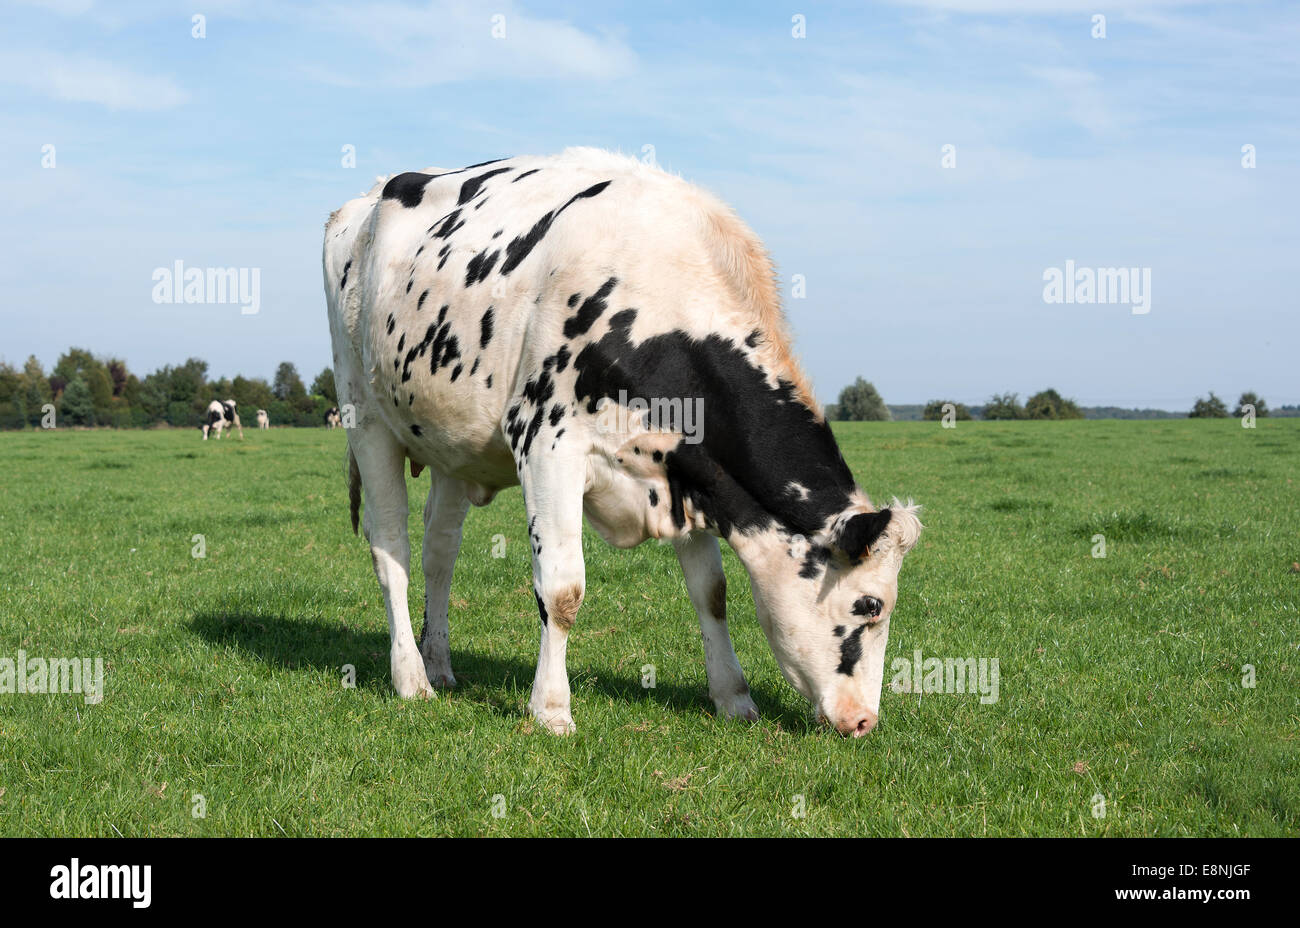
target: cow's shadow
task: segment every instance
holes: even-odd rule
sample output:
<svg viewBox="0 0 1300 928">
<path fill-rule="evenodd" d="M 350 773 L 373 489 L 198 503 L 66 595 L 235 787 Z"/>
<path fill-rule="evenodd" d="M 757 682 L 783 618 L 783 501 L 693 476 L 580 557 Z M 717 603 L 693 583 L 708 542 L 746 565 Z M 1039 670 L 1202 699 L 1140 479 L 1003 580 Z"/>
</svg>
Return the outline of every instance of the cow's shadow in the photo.
<svg viewBox="0 0 1300 928">
<path fill-rule="evenodd" d="M 267 664 L 294 671 L 327 672 L 342 677 L 343 664 L 354 666 L 356 688 L 397 698 L 389 682 L 389 637 L 387 632 L 357 629 L 333 622 L 234 609 L 200 611 L 193 616 L 189 628 L 212 644 L 235 648 Z M 526 716 L 525 702 L 536 670 L 533 662 L 452 647 L 452 665 L 458 684 L 450 697 L 473 700 L 501 715 Z M 669 709 L 689 713 L 716 712 L 702 679 L 699 687 L 660 681 L 652 688 L 643 687 L 639 676 L 621 675 L 602 666 L 595 674 L 571 661 L 569 669 L 574 691 L 593 691 L 630 704 L 652 702 Z M 781 701 L 758 685 L 751 690 L 763 718 L 779 722 L 786 729 L 799 730 L 809 726 L 808 718 L 784 706 Z"/>
</svg>

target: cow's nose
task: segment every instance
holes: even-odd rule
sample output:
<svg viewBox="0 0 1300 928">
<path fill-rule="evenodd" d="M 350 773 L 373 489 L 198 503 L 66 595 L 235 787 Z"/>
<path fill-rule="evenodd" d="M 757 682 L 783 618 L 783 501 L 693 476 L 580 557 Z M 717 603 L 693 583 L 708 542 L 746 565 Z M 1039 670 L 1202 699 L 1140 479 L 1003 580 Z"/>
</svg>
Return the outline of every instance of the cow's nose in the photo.
<svg viewBox="0 0 1300 928">
<path fill-rule="evenodd" d="M 867 710 L 862 710 L 858 713 L 850 714 L 841 717 L 842 721 L 836 722 L 834 727 L 842 736 L 860 737 L 870 732 L 875 727 L 878 718 L 877 713 Z"/>
<path fill-rule="evenodd" d="M 852 732 L 852 737 L 861 737 L 869 733 L 876 726 L 878 719 L 877 713 L 868 712 L 865 716 L 858 721 L 856 727 Z"/>
</svg>

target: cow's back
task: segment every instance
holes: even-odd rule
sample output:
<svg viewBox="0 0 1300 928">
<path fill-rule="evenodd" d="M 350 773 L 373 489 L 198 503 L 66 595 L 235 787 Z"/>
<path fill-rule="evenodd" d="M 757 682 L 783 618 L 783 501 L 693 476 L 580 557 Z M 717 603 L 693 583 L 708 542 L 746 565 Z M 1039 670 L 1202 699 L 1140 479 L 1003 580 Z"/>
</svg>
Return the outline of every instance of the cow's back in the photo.
<svg viewBox="0 0 1300 928">
<path fill-rule="evenodd" d="M 325 267 L 337 353 L 341 338 L 359 360 L 368 394 L 415 459 L 487 485 L 514 482 L 511 434 L 500 427 L 520 397 L 536 391 L 545 367 L 550 414 L 578 410 L 569 362 L 630 308 L 629 336 L 636 340 L 674 330 L 696 338 L 719 335 L 754 352 L 784 352 L 785 340 L 767 258 L 750 232 L 722 204 L 691 185 L 635 160 L 590 149 L 572 149 L 556 156 L 510 158 L 452 171 L 429 170 L 395 176 L 338 212 L 327 225 Z M 770 330 L 757 348 L 752 336 L 756 328 Z"/>
</svg>

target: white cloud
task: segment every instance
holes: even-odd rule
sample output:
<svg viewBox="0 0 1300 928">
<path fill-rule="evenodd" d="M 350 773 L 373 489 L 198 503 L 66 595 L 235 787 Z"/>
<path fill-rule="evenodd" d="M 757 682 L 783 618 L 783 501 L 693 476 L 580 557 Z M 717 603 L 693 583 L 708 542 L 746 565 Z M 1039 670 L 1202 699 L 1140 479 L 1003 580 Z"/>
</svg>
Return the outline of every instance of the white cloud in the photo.
<svg viewBox="0 0 1300 928">
<path fill-rule="evenodd" d="M 71 102 L 94 103 L 114 109 L 158 110 L 176 106 L 188 101 L 188 94 L 169 77 L 140 74 L 109 61 L 67 56 L 45 51 L 23 51 L 7 50 L 0 53 L 0 82 L 21 86 L 55 99 Z"/>
<path fill-rule="evenodd" d="M 313 10 L 311 21 L 315 26 L 352 37 L 362 48 L 357 56 L 327 69 L 315 64 L 302 69 L 317 80 L 351 86 L 415 87 L 497 77 L 610 79 L 626 74 L 635 69 L 636 54 L 617 36 L 586 31 L 568 22 L 531 16 L 504 2 L 487 6 L 458 2 L 444 2 L 415 6 L 389 2 L 365 7 L 342 5 Z M 366 51 L 374 55 L 375 63 L 364 62 Z"/>
</svg>

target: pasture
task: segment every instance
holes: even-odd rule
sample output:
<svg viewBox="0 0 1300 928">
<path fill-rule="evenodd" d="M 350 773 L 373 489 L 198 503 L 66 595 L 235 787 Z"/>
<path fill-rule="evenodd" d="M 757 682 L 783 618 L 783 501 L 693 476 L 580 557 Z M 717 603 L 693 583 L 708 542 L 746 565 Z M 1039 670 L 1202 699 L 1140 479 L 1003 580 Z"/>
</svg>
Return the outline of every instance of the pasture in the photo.
<svg viewBox="0 0 1300 928">
<path fill-rule="evenodd" d="M 389 687 L 387 622 L 366 546 L 348 526 L 343 431 L 245 428 L 246 440 L 200 441 L 197 430 L 0 433 L 0 656 L 102 657 L 107 665 L 104 701 L 90 706 L 77 694 L 0 694 L 0 835 L 67 835 L 1279 835 L 1300 832 L 1300 419 L 1263 420 L 1254 431 L 1230 421 L 939 423 L 837 424 L 848 464 L 873 500 L 915 496 L 927 529 L 902 570 L 877 731 L 855 741 L 812 726 L 805 703 L 781 678 L 755 619 L 744 571 L 724 545 L 732 634 L 764 719 L 752 725 L 713 718 L 697 625 L 671 548 L 652 543 L 618 552 L 587 532 L 587 595 L 568 650 L 577 735 L 562 740 L 539 731 L 525 710 L 539 636 L 520 490 L 470 514 L 452 592 L 452 662 L 460 687 L 429 702 L 402 702 Z M 891 692 L 889 662 L 924 655 L 999 659 L 999 697 Z M 426 476 L 409 481 L 413 562 L 417 566 Z M 416 566 L 411 612 L 420 616 L 424 584 Z M 355 688 L 343 686 L 343 664 L 355 666 Z M 1105 557 L 1093 557 L 1096 534 L 1105 535 Z"/>
</svg>

